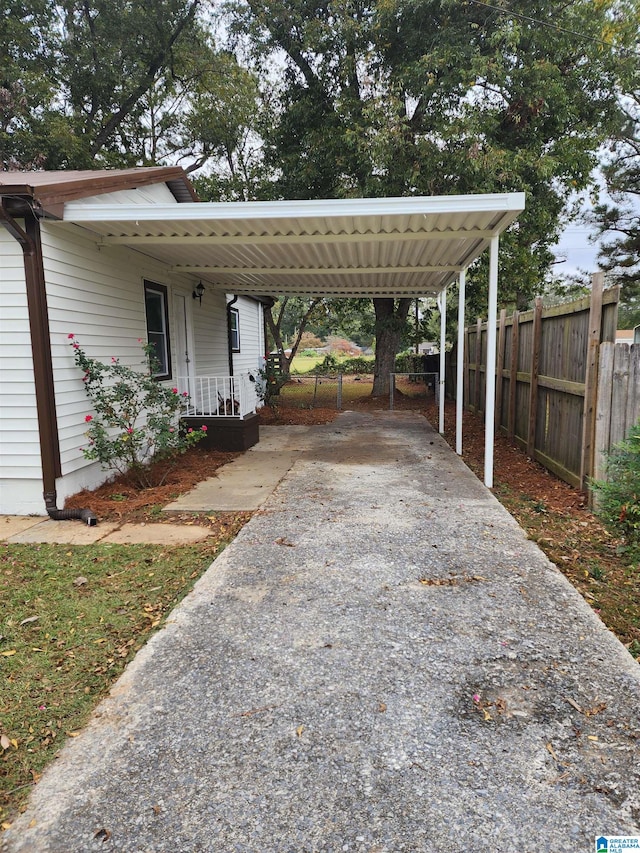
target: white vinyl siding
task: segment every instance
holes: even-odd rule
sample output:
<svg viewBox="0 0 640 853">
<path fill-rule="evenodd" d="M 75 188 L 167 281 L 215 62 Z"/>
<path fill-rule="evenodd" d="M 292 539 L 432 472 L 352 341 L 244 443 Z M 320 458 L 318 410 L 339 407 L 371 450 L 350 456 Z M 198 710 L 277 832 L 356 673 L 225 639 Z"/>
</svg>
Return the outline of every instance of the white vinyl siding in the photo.
<svg viewBox="0 0 640 853">
<path fill-rule="evenodd" d="M 78 228 L 59 228 L 55 224 L 43 223 L 42 236 L 48 300 L 56 401 L 63 477 L 84 468 L 91 484 L 95 485 L 95 466 L 86 461 L 80 449 L 85 442 L 85 415 L 91 413 L 79 370 L 75 365 L 68 335 L 73 333 L 87 354 L 107 363 L 114 357 L 137 369 L 143 370 L 142 343 L 146 342 L 146 324 L 144 291 L 144 279 L 168 285 L 169 294 L 175 290 L 190 294 L 192 285 L 188 280 L 171 282 L 167 268 L 162 264 L 125 248 L 98 249 L 94 238 Z"/>
<path fill-rule="evenodd" d="M 4 229 L 0 229 L 0 486 L 0 514 L 37 512 L 36 505 L 42 506 L 42 475 L 31 347 L 22 250 L 17 241 Z"/>
<path fill-rule="evenodd" d="M 263 323 L 262 304 L 250 298 L 240 296 L 233 307 L 238 310 L 241 347 L 240 352 L 234 353 L 234 373 L 238 375 L 249 372 L 253 373 L 261 366 L 264 355 L 263 332 Z"/>
<path fill-rule="evenodd" d="M 226 301 L 225 294 L 208 286 L 203 296 L 201 306 L 197 300 L 193 300 L 192 312 L 194 333 L 195 353 L 194 375 L 199 376 L 225 376 L 229 374 L 228 339 L 226 315 Z"/>
</svg>

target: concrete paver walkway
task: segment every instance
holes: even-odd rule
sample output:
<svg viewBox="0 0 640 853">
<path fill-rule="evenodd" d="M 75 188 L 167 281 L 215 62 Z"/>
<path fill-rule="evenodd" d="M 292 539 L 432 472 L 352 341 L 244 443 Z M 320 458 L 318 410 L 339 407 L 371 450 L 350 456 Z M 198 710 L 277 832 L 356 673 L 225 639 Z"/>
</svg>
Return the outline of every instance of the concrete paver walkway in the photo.
<svg viewBox="0 0 640 853">
<path fill-rule="evenodd" d="M 5 853 L 48 853 L 202 851 L 256 853 L 475 851 L 592 851 L 598 835 L 640 835 L 639 721 L 640 667 L 514 521 L 418 414 L 400 413 L 343 414 L 335 423 L 313 429 L 312 440 L 267 502 L 216 561 L 165 626 L 136 657 L 83 734 L 68 745 L 35 789 L 28 810 L 2 838 Z"/>
</svg>

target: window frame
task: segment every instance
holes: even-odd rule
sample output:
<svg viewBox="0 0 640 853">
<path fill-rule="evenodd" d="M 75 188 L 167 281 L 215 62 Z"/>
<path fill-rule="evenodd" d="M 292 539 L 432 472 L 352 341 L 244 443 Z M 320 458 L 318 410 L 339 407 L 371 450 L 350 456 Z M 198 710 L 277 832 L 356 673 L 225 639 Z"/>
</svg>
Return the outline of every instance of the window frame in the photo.
<svg viewBox="0 0 640 853">
<path fill-rule="evenodd" d="M 240 314 L 239 309 L 232 307 L 229 310 L 229 332 L 231 343 L 232 353 L 241 353 L 240 328 Z M 235 319 L 235 329 L 234 326 L 234 317 Z"/>
<path fill-rule="evenodd" d="M 171 380 L 172 376 L 172 371 L 168 291 L 167 286 L 145 279 L 144 284 L 145 319 L 148 344 L 154 346 L 156 353 L 156 357 L 162 367 L 167 368 L 163 371 L 152 375 L 159 381 Z M 152 294 L 160 299 L 161 314 L 164 328 L 160 330 L 149 330 L 149 306 L 148 297 Z M 157 343 L 157 336 L 163 336 L 165 362 L 158 356 Z M 151 335 L 156 335 L 156 340 L 151 339 Z"/>
</svg>

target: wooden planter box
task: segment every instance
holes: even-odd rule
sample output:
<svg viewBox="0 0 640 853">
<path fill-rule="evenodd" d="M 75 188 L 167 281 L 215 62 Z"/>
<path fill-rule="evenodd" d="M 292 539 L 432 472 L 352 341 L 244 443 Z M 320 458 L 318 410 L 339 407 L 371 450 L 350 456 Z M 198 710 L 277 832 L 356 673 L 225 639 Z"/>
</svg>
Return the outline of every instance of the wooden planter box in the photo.
<svg viewBox="0 0 640 853">
<path fill-rule="evenodd" d="M 234 451 L 243 451 L 247 450 L 259 441 L 259 416 L 255 413 L 247 416 L 243 419 L 238 418 L 200 417 L 182 417 L 180 423 L 186 429 L 199 430 L 204 424 L 207 428 L 206 437 L 199 442 L 198 446 L 211 450 Z"/>
</svg>

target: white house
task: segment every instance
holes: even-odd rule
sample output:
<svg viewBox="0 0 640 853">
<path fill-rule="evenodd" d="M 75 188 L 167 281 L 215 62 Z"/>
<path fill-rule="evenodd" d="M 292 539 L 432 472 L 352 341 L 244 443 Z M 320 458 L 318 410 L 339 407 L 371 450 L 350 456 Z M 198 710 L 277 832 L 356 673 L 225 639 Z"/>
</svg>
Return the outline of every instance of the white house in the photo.
<svg viewBox="0 0 640 853">
<path fill-rule="evenodd" d="M 243 449 L 257 440 L 256 387 L 249 377 L 259 369 L 265 350 L 263 300 L 201 285 L 198 275 L 181 272 L 150 254 L 122 245 L 107 245 L 82 225 L 59 225 L 65 206 L 72 202 L 76 210 L 105 204 L 131 210 L 137 205 L 177 206 L 198 201 L 182 168 L 153 168 L 108 171 L 0 173 L 0 332 L 0 514 L 53 514 L 66 498 L 84 487 L 95 487 L 107 477 L 97 463 L 88 462 L 81 452 L 89 407 L 80 372 L 75 365 L 68 335 L 73 334 L 88 355 L 108 362 L 113 356 L 134 367 L 141 364 L 140 340 L 154 342 L 163 373 L 158 378 L 191 393 L 191 414 L 207 415 L 230 428 L 222 434 L 210 426 L 208 435 L 228 443 L 229 449 Z"/>
</svg>

